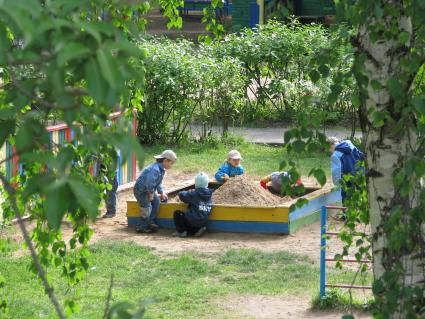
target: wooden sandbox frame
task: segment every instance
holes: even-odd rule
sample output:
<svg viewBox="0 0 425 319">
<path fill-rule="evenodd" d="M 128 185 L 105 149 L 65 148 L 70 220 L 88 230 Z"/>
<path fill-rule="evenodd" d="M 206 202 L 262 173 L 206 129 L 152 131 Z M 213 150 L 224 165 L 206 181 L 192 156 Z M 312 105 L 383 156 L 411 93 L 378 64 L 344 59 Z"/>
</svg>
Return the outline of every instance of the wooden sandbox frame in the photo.
<svg viewBox="0 0 425 319">
<path fill-rule="evenodd" d="M 300 198 L 306 198 L 309 202 L 300 208 L 290 211 L 290 207 L 298 200 L 296 199 L 281 205 L 270 207 L 264 207 L 228 205 L 214 205 L 209 219 L 208 226 L 208 231 L 238 232 L 261 233 L 270 233 L 289 234 L 294 232 L 301 227 L 319 220 L 320 216 L 320 210 L 323 205 L 330 205 L 341 201 L 340 192 L 333 189 L 333 184 L 327 184 L 321 188 L 306 186 L 311 192 Z M 159 212 L 157 218 L 158 225 L 165 228 L 175 228 L 173 220 L 173 214 L 175 210 L 183 210 L 187 209 L 187 204 L 181 203 L 161 203 Z M 127 201 L 127 218 L 129 226 L 135 226 L 140 216 L 139 204 L 135 201 Z M 190 183 L 185 186 L 173 189 L 168 192 L 169 197 L 176 196 L 179 191 L 186 190 L 194 188 L 194 183 Z"/>
</svg>

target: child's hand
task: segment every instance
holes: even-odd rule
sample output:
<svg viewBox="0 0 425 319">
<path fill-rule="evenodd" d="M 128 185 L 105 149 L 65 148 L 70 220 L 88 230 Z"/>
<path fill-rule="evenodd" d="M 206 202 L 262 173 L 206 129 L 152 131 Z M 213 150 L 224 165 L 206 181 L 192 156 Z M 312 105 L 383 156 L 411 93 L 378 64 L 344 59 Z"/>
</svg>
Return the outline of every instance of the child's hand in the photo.
<svg viewBox="0 0 425 319">
<path fill-rule="evenodd" d="M 223 175 L 223 180 L 225 181 L 229 180 L 229 176 L 226 174 Z"/>
<path fill-rule="evenodd" d="M 164 194 L 160 194 L 160 197 L 161 201 L 167 201 L 168 199 L 168 198 L 167 194 L 163 193 Z"/>
<path fill-rule="evenodd" d="M 152 193 L 148 193 L 148 199 L 149 201 L 153 201 L 154 197 L 154 194 Z"/>
</svg>

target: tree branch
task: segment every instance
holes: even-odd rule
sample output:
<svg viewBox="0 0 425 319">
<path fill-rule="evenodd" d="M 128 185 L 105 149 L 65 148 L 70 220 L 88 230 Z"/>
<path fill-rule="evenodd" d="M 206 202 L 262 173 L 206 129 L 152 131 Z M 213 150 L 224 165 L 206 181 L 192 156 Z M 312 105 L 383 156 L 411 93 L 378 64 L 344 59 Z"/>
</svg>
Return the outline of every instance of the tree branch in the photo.
<svg viewBox="0 0 425 319">
<path fill-rule="evenodd" d="M 110 284 L 109 286 L 108 293 L 105 306 L 103 317 L 103 319 L 107 319 L 110 311 L 110 302 L 112 298 L 112 291 L 114 280 L 114 276 L 112 273 L 110 280 Z"/>
<path fill-rule="evenodd" d="M 53 287 L 49 284 L 44 270 L 41 264 L 38 256 L 36 252 L 27 230 L 19 208 L 16 201 L 15 193 L 16 191 L 3 174 L 0 173 L 0 178 L 3 184 L 3 185 L 9 196 L 13 211 L 15 212 L 19 226 L 23 235 L 25 242 L 30 250 L 31 256 L 33 260 L 46 292 L 54 306 L 57 314 L 60 319 L 66 319 L 66 318 L 56 297 L 54 291 Z"/>
</svg>

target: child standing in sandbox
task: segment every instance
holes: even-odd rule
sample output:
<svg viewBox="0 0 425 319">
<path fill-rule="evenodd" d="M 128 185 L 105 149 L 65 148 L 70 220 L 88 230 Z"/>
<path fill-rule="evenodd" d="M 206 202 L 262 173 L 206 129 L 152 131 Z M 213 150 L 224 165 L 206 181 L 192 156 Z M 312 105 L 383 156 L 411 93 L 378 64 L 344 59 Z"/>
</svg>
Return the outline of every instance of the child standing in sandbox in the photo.
<svg viewBox="0 0 425 319">
<path fill-rule="evenodd" d="M 228 157 L 226 161 L 224 162 L 215 175 L 215 178 L 218 182 L 223 183 L 225 182 L 231 177 L 244 174 L 244 170 L 240 163 L 242 159 L 241 154 L 236 150 L 232 150 L 228 153 Z"/>
<path fill-rule="evenodd" d="M 173 237 L 185 237 L 189 236 L 200 237 L 205 233 L 207 223 L 212 207 L 212 190 L 208 189 L 209 179 L 205 173 L 201 172 L 195 177 L 195 189 L 193 190 L 179 192 L 178 196 L 182 202 L 189 204 L 188 212 L 183 212 L 179 210 L 174 212 L 174 221 L 177 232 L 173 233 Z"/>
<path fill-rule="evenodd" d="M 141 233 L 152 233 L 158 231 L 159 226 L 154 223 L 156 217 L 159 210 L 160 200 L 165 201 L 168 199 L 167 195 L 163 192 L 162 181 L 166 170 L 170 170 L 178 158 L 172 150 L 166 150 L 159 155 L 155 156 L 156 162 L 147 167 L 142 171 L 135 184 L 133 191 L 138 203 L 140 207 L 141 218 L 136 227 L 136 232 Z"/>
</svg>

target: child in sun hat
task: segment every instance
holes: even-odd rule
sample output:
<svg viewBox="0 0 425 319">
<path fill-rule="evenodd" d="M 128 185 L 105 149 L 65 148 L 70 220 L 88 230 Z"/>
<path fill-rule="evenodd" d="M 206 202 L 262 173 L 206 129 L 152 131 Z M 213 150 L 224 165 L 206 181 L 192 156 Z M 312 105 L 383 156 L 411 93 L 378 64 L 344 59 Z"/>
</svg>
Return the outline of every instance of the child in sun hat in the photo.
<svg viewBox="0 0 425 319">
<path fill-rule="evenodd" d="M 231 177 L 244 174 L 244 169 L 240 164 L 240 163 L 242 159 L 240 152 L 236 150 L 231 150 L 228 154 L 227 160 L 224 162 L 215 175 L 215 179 L 219 182 L 223 183 L 229 179 Z"/>
<path fill-rule="evenodd" d="M 159 155 L 154 156 L 156 162 L 144 168 L 140 175 L 136 181 L 133 191 L 139 205 L 141 213 L 141 217 L 136 227 L 136 231 L 140 233 L 149 233 L 156 232 L 159 227 L 154 222 L 159 209 L 160 199 L 165 202 L 168 198 L 163 189 L 162 182 L 166 170 L 170 170 L 178 158 L 172 150 L 165 150 Z"/>
<path fill-rule="evenodd" d="M 195 189 L 193 190 L 179 192 L 178 196 L 182 202 L 189 204 L 188 210 L 185 212 L 178 210 L 174 212 L 174 222 L 176 227 L 176 231 L 172 236 L 179 237 L 184 237 L 191 236 L 200 237 L 205 233 L 208 220 L 212 207 L 212 190 L 208 189 L 209 180 L 208 175 L 202 172 L 195 177 Z"/>
</svg>

